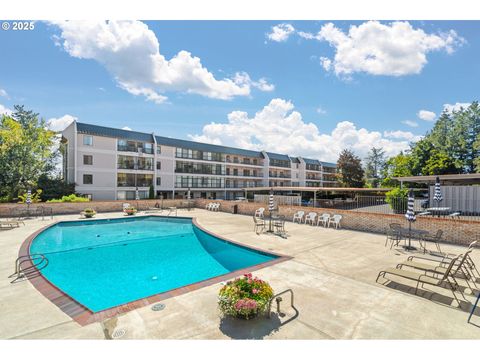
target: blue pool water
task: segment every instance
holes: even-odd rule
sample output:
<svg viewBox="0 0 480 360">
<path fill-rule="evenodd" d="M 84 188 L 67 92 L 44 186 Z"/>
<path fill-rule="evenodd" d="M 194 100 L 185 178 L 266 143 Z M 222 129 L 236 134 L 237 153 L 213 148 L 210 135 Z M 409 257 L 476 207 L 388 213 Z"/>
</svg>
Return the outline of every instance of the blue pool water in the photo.
<svg viewBox="0 0 480 360">
<path fill-rule="evenodd" d="M 144 217 L 67 222 L 61 222 L 45 230 L 34 239 L 30 248 L 30 253 L 42 253 L 49 259 L 49 265 L 40 271 L 53 284 L 90 310 L 96 312 L 237 270 L 272 260 L 277 256 L 239 246 L 214 237 L 193 225 L 190 219 L 152 217 Z"/>
</svg>

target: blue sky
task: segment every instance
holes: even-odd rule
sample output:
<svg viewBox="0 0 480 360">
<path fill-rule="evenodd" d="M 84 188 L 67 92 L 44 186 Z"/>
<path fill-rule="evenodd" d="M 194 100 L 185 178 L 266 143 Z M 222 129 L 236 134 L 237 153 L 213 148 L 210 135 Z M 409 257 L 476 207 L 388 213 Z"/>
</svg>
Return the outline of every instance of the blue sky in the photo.
<svg viewBox="0 0 480 360">
<path fill-rule="evenodd" d="M 0 41 L 4 55 L 0 59 L 0 109 L 11 109 L 14 104 L 24 104 L 57 126 L 74 117 L 84 122 L 156 133 L 161 135 L 317 157 L 334 162 L 340 148 L 349 147 L 363 157 L 370 146 L 384 146 L 389 154 L 394 154 L 430 129 L 445 104 L 467 103 L 478 99 L 480 40 L 480 22 L 418 21 L 401 22 L 395 25 L 390 22 L 300 21 L 149 21 L 117 24 L 67 23 L 48 24 L 37 22 L 33 31 L 0 31 Z"/>
</svg>

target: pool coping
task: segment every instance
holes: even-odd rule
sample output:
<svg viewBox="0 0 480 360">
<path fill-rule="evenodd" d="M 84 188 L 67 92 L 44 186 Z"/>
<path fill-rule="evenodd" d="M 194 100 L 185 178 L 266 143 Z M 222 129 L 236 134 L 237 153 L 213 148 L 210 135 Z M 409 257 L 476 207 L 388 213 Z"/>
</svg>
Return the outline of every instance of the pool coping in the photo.
<svg viewBox="0 0 480 360">
<path fill-rule="evenodd" d="M 28 275 L 27 278 L 35 288 L 39 292 L 68 316 L 80 325 L 84 326 L 92 323 L 99 322 L 117 315 L 150 305 L 163 300 L 177 296 L 208 286 L 240 276 L 244 274 L 277 264 L 292 259 L 293 257 L 280 254 L 237 242 L 214 233 L 206 229 L 200 225 L 195 217 L 177 216 L 173 217 L 151 214 L 138 216 L 139 217 L 152 217 L 190 219 L 193 225 L 208 234 L 216 237 L 223 241 L 265 254 L 277 256 L 277 258 L 260 264 L 240 269 L 221 275 L 197 282 L 120 305 L 97 312 L 92 311 L 77 301 L 61 290 L 52 283 L 39 271 L 33 274 Z M 19 256 L 30 255 L 30 246 L 35 238 L 42 232 L 49 228 L 62 222 L 92 221 L 101 219 L 84 220 L 86 219 L 79 219 L 77 220 L 71 220 L 57 221 L 45 226 L 28 236 L 22 244 L 19 250 Z M 34 265 L 29 259 L 22 267 L 29 267 Z M 122 217 L 110 218 L 113 219 L 121 219 Z"/>
</svg>

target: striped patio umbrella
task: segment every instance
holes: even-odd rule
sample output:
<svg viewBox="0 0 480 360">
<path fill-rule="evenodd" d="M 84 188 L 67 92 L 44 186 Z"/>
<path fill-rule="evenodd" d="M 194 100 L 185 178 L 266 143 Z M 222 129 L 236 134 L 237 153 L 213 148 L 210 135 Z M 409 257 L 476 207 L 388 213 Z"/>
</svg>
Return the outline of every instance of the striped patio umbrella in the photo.
<svg viewBox="0 0 480 360">
<path fill-rule="evenodd" d="M 412 250 L 416 248 L 411 246 L 411 225 L 415 220 L 416 222 L 416 218 L 414 210 L 414 200 L 415 202 L 413 189 L 410 189 L 409 191 L 407 205 L 407 210 L 405 216 L 407 220 L 409 223 L 409 242 L 408 246 L 404 247 L 408 250 Z"/>
<path fill-rule="evenodd" d="M 268 205 L 270 222 L 269 220 L 269 228 L 266 232 L 273 233 L 272 222 L 272 216 L 274 209 L 275 211 L 274 194 L 273 189 L 271 189 L 269 195 L 269 200 Z"/>
<path fill-rule="evenodd" d="M 440 184 L 440 180 L 438 176 L 436 178 L 434 195 L 433 199 L 437 202 L 437 208 L 439 204 L 443 199 L 443 197 L 441 191 Z"/>
<path fill-rule="evenodd" d="M 269 201 L 269 211 L 271 212 L 275 210 L 274 196 L 273 191 L 274 190 L 270 190 Z"/>
<path fill-rule="evenodd" d="M 31 189 L 28 189 L 27 192 L 26 203 L 28 206 L 32 203 L 31 194 Z"/>
</svg>

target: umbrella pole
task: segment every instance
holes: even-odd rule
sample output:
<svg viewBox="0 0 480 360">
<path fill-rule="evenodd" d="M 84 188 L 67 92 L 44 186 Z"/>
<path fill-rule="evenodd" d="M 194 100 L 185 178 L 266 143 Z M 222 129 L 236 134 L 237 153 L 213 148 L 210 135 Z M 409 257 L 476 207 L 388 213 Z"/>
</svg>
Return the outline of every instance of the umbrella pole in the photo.
<svg viewBox="0 0 480 360">
<path fill-rule="evenodd" d="M 409 220 L 409 243 L 408 247 L 410 250 L 411 246 L 411 223 Z"/>
</svg>

